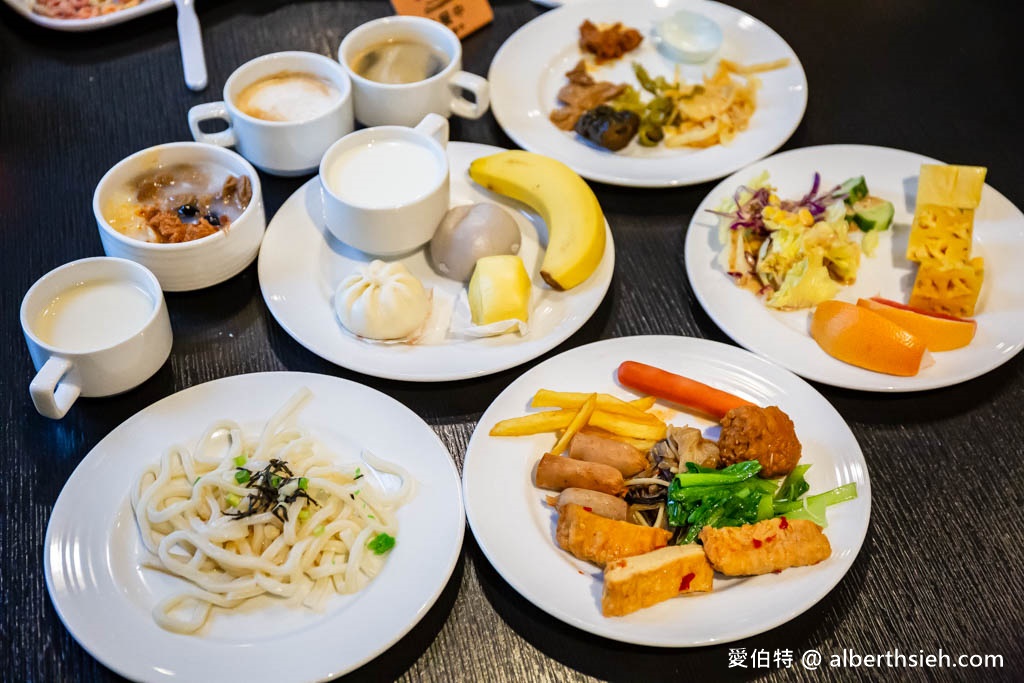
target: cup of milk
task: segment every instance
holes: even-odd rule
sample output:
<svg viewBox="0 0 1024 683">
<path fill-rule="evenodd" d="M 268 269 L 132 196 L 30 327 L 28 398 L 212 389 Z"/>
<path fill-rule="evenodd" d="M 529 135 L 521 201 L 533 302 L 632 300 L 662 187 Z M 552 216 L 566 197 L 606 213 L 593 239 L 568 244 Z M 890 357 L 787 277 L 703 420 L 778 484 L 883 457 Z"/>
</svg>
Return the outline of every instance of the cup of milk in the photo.
<svg viewBox="0 0 1024 683">
<path fill-rule="evenodd" d="M 350 79 L 340 64 L 320 54 L 296 51 L 265 54 L 238 67 L 225 82 L 222 101 L 196 105 L 188 111 L 188 122 L 194 141 L 234 148 L 259 169 L 274 175 L 292 176 L 309 174 L 316 170 L 324 152 L 332 143 L 353 130 L 354 124 Z M 224 130 L 210 134 L 201 130 L 201 122 L 220 119 L 229 126 Z"/>
<path fill-rule="evenodd" d="M 170 353 L 172 337 L 168 314 L 160 285 L 153 273 L 140 264 L 122 258 L 96 257 L 77 260 L 54 269 L 35 282 L 23 299 L 20 312 L 21 327 L 37 373 L 30 385 L 30 393 L 37 412 L 51 419 L 61 419 L 79 396 L 98 397 L 122 393 L 140 384 L 151 376 L 164 364 Z"/>
<path fill-rule="evenodd" d="M 360 130 L 341 139 L 327 150 L 320 164 L 320 181 L 324 221 L 328 230 L 342 242 L 368 254 L 378 256 L 393 256 L 417 249 L 430 240 L 449 207 L 449 166 L 445 149 L 449 132 L 447 119 L 431 112 L 414 128 L 398 126 L 382 126 Z"/>
</svg>

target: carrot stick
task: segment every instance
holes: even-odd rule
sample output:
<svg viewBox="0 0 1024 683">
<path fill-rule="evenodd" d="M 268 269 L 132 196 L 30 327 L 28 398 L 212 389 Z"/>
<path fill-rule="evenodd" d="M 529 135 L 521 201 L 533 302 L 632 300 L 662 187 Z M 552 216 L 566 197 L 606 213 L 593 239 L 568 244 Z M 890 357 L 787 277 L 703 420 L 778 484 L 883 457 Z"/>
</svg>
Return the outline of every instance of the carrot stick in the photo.
<svg viewBox="0 0 1024 683">
<path fill-rule="evenodd" d="M 618 380 L 623 386 L 673 402 L 715 418 L 720 421 L 728 411 L 734 407 L 756 405 L 746 400 L 696 381 L 652 366 L 632 361 L 625 361 L 618 368 Z"/>
</svg>

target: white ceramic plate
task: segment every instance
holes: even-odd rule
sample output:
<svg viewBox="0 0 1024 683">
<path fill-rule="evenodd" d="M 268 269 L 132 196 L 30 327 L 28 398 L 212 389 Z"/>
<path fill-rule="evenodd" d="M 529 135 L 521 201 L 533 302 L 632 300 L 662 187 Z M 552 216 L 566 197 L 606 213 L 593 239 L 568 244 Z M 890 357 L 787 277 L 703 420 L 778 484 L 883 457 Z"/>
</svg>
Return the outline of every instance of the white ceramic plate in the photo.
<svg viewBox="0 0 1024 683">
<path fill-rule="evenodd" d="M 53 508 L 46 535 L 44 563 L 47 587 L 61 620 L 79 643 L 107 667 L 135 681 L 209 681 L 226 677 L 240 681 L 313 681 L 333 679 L 372 659 L 406 634 L 427 612 L 448 582 L 462 545 L 464 521 L 457 470 L 445 447 L 429 427 L 411 411 L 382 393 L 343 379 L 304 373 L 264 373 L 229 377 L 187 389 L 154 404 L 124 422 L 94 448 L 74 471 Z M 215 609 L 203 631 L 196 635 L 178 635 L 159 628 L 150 615 L 154 603 L 186 585 L 182 580 L 139 566 L 142 548 L 129 500 L 130 486 L 142 465 L 158 459 L 172 443 L 194 444 L 211 421 L 229 417 L 247 429 L 257 429 L 297 390 L 305 385 L 314 395 L 298 418 L 345 462 L 357 461 L 363 447 L 406 468 L 417 481 L 417 495 L 400 510 L 397 543 L 380 575 L 364 590 L 351 596 L 332 596 L 323 612 L 285 606 L 266 597 L 255 600 L 233 615 Z"/>
<path fill-rule="evenodd" d="M 661 187 L 688 185 L 719 178 L 773 152 L 789 138 L 803 117 L 807 100 L 807 80 L 801 64 L 790 46 L 767 25 L 733 7 L 705 0 L 598 0 L 570 4 L 543 14 L 514 33 L 497 52 L 489 72 L 492 111 L 505 132 L 522 148 L 557 158 L 588 179 L 622 186 Z M 547 118 L 557 104 L 557 91 L 566 83 L 565 75 L 583 56 L 577 45 L 579 25 L 587 18 L 598 24 L 619 21 L 642 32 L 645 38 L 641 46 L 613 64 L 606 64 L 593 72 L 597 79 L 636 84 L 632 61 L 642 62 L 651 75 L 672 76 L 677 64 L 659 54 L 650 39 L 653 22 L 684 8 L 697 11 L 716 21 L 723 29 L 724 43 L 717 56 L 704 65 L 683 65 L 679 74 L 688 81 L 698 80 L 717 69 L 718 56 L 748 64 L 788 58 L 791 64 L 784 68 L 757 75 L 762 83 L 756 111 L 747 130 L 738 134 L 730 145 L 699 149 L 656 147 L 644 148 L 635 141 L 619 152 L 610 152 L 584 142 L 574 134 L 557 129 Z"/>
<path fill-rule="evenodd" d="M 140 4 L 108 14 L 86 19 L 60 19 L 48 17 L 35 13 L 32 8 L 34 3 L 30 0 L 4 0 L 10 7 L 30 21 L 44 27 L 56 30 L 74 32 L 94 30 L 128 21 L 134 18 L 149 14 L 164 8 L 173 6 L 173 0 L 143 0 Z"/>
<path fill-rule="evenodd" d="M 295 340 L 314 353 L 334 363 L 368 375 L 410 381 L 449 381 L 490 374 L 524 363 L 552 349 L 578 330 L 594 313 L 608 289 L 614 269 L 614 246 L 609 228 L 604 257 L 596 272 L 584 283 L 566 292 L 556 292 L 542 284 L 539 272 L 547 230 L 542 219 L 522 205 L 480 188 L 468 178 L 467 169 L 472 160 L 504 150 L 486 145 L 452 142 L 448 146 L 451 174 L 451 205 L 485 201 L 501 204 L 509 209 L 520 227 L 522 243 L 519 254 L 533 277 L 535 306 L 527 335 L 508 334 L 498 337 L 433 344 L 378 344 L 360 340 L 341 328 L 332 305 L 335 290 L 340 281 L 372 258 L 339 242 L 322 226 L 319 179 L 312 179 L 285 202 L 269 224 L 260 251 L 258 271 L 263 296 L 274 318 Z M 430 265 L 424 249 L 400 259 L 425 286 L 434 290 L 435 301 L 453 301 L 466 286 L 438 275 Z"/>
<path fill-rule="evenodd" d="M 482 416 L 468 446 L 463 471 L 464 494 L 470 526 L 482 550 L 503 578 L 528 600 L 558 619 L 591 633 L 624 642 L 661 647 L 686 647 L 733 641 L 771 629 L 799 615 L 823 598 L 845 575 L 859 551 L 869 523 L 871 492 L 866 464 L 856 440 L 842 418 L 820 394 L 792 373 L 738 348 L 700 339 L 665 336 L 638 336 L 603 341 L 570 350 L 531 369 L 503 391 Z M 858 498 L 829 509 L 827 534 L 833 555 L 820 564 L 757 577 L 731 579 L 716 575 L 713 593 L 675 598 L 624 617 L 608 618 L 601 615 L 601 571 L 560 550 L 554 543 L 556 515 L 543 499 L 551 493 L 532 486 L 532 471 L 538 458 L 552 445 L 552 434 L 511 438 L 489 437 L 488 432 L 498 420 L 524 414 L 536 389 L 607 392 L 626 398 L 632 395 L 613 381 L 616 368 L 624 360 L 644 362 L 708 383 L 763 405 L 776 404 L 791 416 L 803 446 L 803 463 L 813 463 L 807 476 L 812 492 L 822 492 L 847 482 L 857 482 Z M 671 424 L 707 427 L 711 423 L 680 412 L 670 419 Z"/>
<path fill-rule="evenodd" d="M 753 294 L 734 285 L 718 263 L 717 219 L 705 210 L 715 208 L 740 185 L 767 170 L 781 197 L 798 198 L 809 190 L 815 170 L 821 173 L 823 189 L 857 175 L 864 175 L 871 193 L 895 203 L 894 227 L 883 234 L 875 257 L 863 257 L 855 285 L 844 288 L 836 298 L 854 303 L 860 297 L 880 296 L 904 303 L 908 302 L 917 267 L 904 257 L 915 205 L 918 173 L 921 163 L 943 163 L 914 153 L 872 146 L 834 145 L 791 150 L 763 160 L 722 181 L 702 202 L 691 221 L 685 243 L 685 263 L 689 280 L 698 300 L 713 320 L 737 343 L 778 363 L 804 377 L 830 385 L 867 391 L 896 392 L 923 390 L 952 385 L 977 377 L 1007 362 L 1024 347 L 1024 301 L 1018 287 L 1020 266 L 1024 261 L 1024 215 L 1003 196 L 986 184 L 975 218 L 974 254 L 985 258 L 985 278 L 977 309 L 978 334 L 969 346 L 957 350 L 933 354 L 936 363 L 913 377 L 898 377 L 870 371 L 841 362 L 825 353 L 809 335 L 810 310 L 783 312 L 769 310 Z M 979 159 L 965 162 L 985 163 Z"/>
</svg>

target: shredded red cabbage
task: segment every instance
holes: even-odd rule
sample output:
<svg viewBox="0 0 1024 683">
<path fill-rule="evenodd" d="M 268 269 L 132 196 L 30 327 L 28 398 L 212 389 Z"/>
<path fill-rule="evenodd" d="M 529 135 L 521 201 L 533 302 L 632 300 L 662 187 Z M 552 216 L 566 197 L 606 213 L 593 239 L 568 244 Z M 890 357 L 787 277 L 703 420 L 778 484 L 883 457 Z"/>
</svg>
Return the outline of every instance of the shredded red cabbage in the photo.
<svg viewBox="0 0 1024 683">
<path fill-rule="evenodd" d="M 756 235 L 767 236 L 769 232 L 763 221 L 762 210 L 769 205 L 770 190 L 765 187 L 754 189 L 741 185 L 732 196 L 737 208 L 730 212 L 708 210 L 708 212 L 720 217 L 730 219 L 729 230 L 749 229 Z M 785 200 L 780 203 L 780 208 L 788 212 L 795 213 L 804 207 L 816 218 L 824 214 L 828 207 L 837 201 L 843 201 L 848 193 L 842 192 L 839 185 L 819 194 L 821 177 L 819 173 L 815 172 L 811 188 L 800 200 Z M 744 192 L 750 195 L 744 203 L 739 201 Z"/>
</svg>

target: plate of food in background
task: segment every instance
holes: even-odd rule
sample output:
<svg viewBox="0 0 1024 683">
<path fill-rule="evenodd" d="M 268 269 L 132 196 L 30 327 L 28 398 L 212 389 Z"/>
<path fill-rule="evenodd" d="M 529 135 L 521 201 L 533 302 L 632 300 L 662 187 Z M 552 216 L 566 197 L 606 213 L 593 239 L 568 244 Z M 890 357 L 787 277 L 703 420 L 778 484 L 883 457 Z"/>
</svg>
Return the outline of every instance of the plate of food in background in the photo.
<svg viewBox="0 0 1024 683">
<path fill-rule="evenodd" d="M 30 21 L 50 29 L 73 32 L 94 30 L 124 22 L 174 5 L 173 0 L 5 0 L 10 7 Z"/>
<path fill-rule="evenodd" d="M 593 192 L 580 177 L 564 165 L 540 155 L 477 144 L 453 142 L 446 146 L 450 172 L 450 209 L 439 225 L 417 226 L 433 233 L 426 245 L 396 256 L 376 258 L 343 243 L 326 228 L 318 178 L 312 179 L 283 204 L 268 226 L 259 255 L 259 283 L 271 314 L 295 340 L 324 359 L 367 375 L 410 381 L 450 381 L 494 373 L 535 358 L 564 341 L 591 317 L 608 291 L 614 268 L 614 247 L 611 234 Z M 545 179 L 536 192 L 533 188 L 537 177 Z"/>
<path fill-rule="evenodd" d="M 590 180 L 625 186 L 665 187 L 695 184 L 724 176 L 777 150 L 797 128 L 807 106 L 807 80 L 800 61 L 786 42 L 768 26 L 737 9 L 714 2 L 618 2 L 603 0 L 568 5 L 541 15 L 514 33 L 499 49 L 489 71 L 492 111 L 505 132 L 524 149 L 553 156 Z"/>
<path fill-rule="evenodd" d="M 665 336 L 636 336 L 598 342 L 565 352 L 531 369 L 510 385 L 484 413 L 470 441 L 463 469 L 464 496 L 470 526 L 483 552 L 502 577 L 537 607 L 577 628 L 614 640 L 656 647 L 686 647 L 728 642 L 761 633 L 792 619 L 819 601 L 845 576 L 859 552 L 870 518 L 871 490 L 865 461 L 853 433 L 832 406 L 806 382 L 784 369 L 741 349 L 700 339 Z"/>
<path fill-rule="evenodd" d="M 59 617 L 77 641 L 104 665 L 131 680 L 210 680 L 210 672 L 226 670 L 251 681 L 280 680 L 285 666 L 288 681 L 317 681 L 335 678 L 372 659 L 401 638 L 427 613 L 449 580 L 461 548 L 464 524 L 458 474 L 450 455 L 430 427 L 408 409 L 383 394 L 347 380 L 304 373 L 258 373 L 225 378 L 186 389 L 144 409 L 113 430 L 81 462 L 64 487 L 51 512 L 44 548 L 46 584 Z M 286 661 L 271 667 L 256 651 L 287 653 Z"/>
<path fill-rule="evenodd" d="M 1024 214 L 985 182 L 984 166 L 950 165 L 910 152 L 870 146 L 834 145 L 793 150 L 770 157 L 730 176 L 713 189 L 694 213 L 685 241 L 685 268 L 696 297 L 712 319 L 739 344 L 811 380 L 851 389 L 893 392 L 923 390 L 952 385 L 977 377 L 1008 361 L 1024 347 L 1024 306 L 1014 287 L 1017 265 L 1024 256 Z"/>
</svg>

